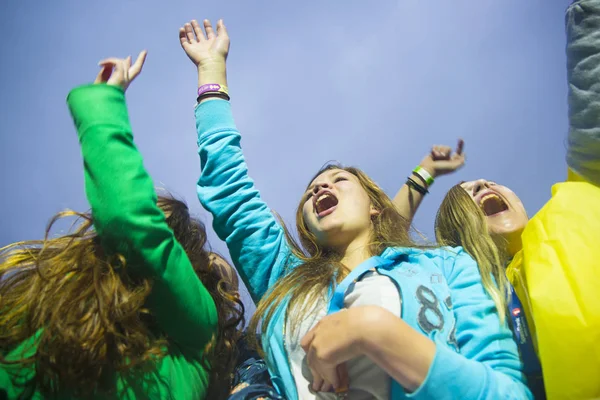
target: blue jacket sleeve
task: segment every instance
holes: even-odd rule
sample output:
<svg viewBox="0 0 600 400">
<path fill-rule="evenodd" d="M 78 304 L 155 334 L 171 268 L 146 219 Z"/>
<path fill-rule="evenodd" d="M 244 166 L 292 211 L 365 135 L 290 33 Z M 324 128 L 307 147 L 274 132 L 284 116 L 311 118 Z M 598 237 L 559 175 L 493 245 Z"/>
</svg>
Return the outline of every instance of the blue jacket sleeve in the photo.
<svg viewBox="0 0 600 400">
<path fill-rule="evenodd" d="M 461 247 L 449 250 L 442 266 L 451 291 L 452 305 L 456 320 L 456 337 L 460 355 L 442 346 L 437 347 L 436 356 L 425 381 L 418 390 L 412 393 L 409 397 L 420 399 L 532 399 L 532 395 L 526 385 L 516 344 L 510 331 L 506 324 L 501 326 L 494 302 L 485 291 L 481 283 L 481 277 L 476 263 Z"/>
<path fill-rule="evenodd" d="M 600 0 L 579 0 L 573 2 L 566 12 L 567 54 L 567 67 L 569 91 L 568 99 L 569 109 L 569 131 L 567 157 L 567 164 L 574 171 L 595 185 L 600 186 Z"/>
<path fill-rule="evenodd" d="M 197 191 L 200 202 L 213 216 L 213 226 L 220 239 L 226 242 L 233 262 L 247 286 L 254 301 L 258 301 L 264 294 L 283 274 L 290 256 L 290 252 L 283 229 L 278 223 L 271 211 L 262 199 L 252 180 L 249 176 L 240 144 L 240 135 L 233 120 L 230 103 L 224 100 L 216 99 L 204 102 L 197 106 L 195 113 L 198 138 L 198 149 L 201 165 L 201 173 L 197 186 Z"/>
</svg>

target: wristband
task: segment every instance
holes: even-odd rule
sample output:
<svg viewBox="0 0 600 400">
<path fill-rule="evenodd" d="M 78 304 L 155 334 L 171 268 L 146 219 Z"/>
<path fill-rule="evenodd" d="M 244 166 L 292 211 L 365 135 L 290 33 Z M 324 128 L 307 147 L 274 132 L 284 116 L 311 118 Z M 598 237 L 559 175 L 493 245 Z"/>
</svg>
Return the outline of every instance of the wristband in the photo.
<svg viewBox="0 0 600 400">
<path fill-rule="evenodd" d="M 434 183 L 434 179 L 428 171 L 424 168 L 420 166 L 418 166 L 411 172 L 416 175 L 420 177 L 427 185 L 428 187 L 432 185 Z"/>
<path fill-rule="evenodd" d="M 218 92 L 207 92 L 202 95 L 196 98 L 196 106 L 205 98 L 209 97 L 213 97 L 220 98 L 229 102 L 230 98 L 228 95 Z"/>
<path fill-rule="evenodd" d="M 228 96 L 228 89 L 226 86 L 218 84 L 206 84 L 199 87 L 197 92 L 198 96 L 199 97 L 206 93 L 221 93 Z"/>
<path fill-rule="evenodd" d="M 422 186 L 420 185 L 411 178 L 409 177 L 407 177 L 407 179 L 406 184 L 411 188 L 412 188 L 422 195 L 424 195 L 428 193 L 428 190 Z"/>
</svg>

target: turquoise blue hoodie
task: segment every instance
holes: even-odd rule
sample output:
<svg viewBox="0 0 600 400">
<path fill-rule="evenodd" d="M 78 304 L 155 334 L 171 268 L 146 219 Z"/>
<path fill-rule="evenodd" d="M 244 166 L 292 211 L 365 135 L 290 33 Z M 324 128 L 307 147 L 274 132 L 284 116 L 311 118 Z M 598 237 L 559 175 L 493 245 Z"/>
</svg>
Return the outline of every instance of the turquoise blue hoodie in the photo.
<svg viewBox="0 0 600 400">
<path fill-rule="evenodd" d="M 395 383 L 392 390 L 392 398 L 437 399 L 526 399 L 533 398 L 526 386 L 516 345 L 506 324 L 501 326 L 493 302 L 484 290 L 475 261 L 460 248 L 451 249 L 443 248 L 431 250 L 387 248 L 376 261 L 379 271 L 389 276 L 397 286 L 402 297 L 402 318 L 415 329 L 436 342 L 436 355 L 426 379 L 415 392 L 407 394 Z M 226 242 L 234 263 L 255 301 L 259 301 L 266 291 L 299 262 L 291 253 L 284 232 L 263 200 L 249 176 L 240 145 L 240 135 L 235 126 L 229 101 L 211 100 L 200 104 L 195 110 L 202 172 L 198 184 L 198 195 L 201 203 L 213 216 L 213 226 L 219 237 Z M 263 343 L 273 381 L 280 393 L 291 400 L 298 399 L 285 348 L 285 303 L 277 309 L 272 321 L 263 333 Z M 435 328 L 419 317 L 423 302 L 417 291 L 434 295 L 441 321 L 434 322 Z"/>
</svg>

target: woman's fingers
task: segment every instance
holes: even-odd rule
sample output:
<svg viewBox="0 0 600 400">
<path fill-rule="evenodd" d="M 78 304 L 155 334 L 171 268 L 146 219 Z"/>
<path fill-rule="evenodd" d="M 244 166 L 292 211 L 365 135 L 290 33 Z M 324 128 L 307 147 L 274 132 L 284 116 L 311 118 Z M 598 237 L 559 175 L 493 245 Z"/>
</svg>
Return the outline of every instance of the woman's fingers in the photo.
<svg viewBox="0 0 600 400">
<path fill-rule="evenodd" d="M 148 51 L 144 50 L 138 55 L 138 57 L 133 65 L 129 69 L 129 74 L 130 80 L 132 80 L 136 78 L 141 72 L 147 56 L 147 52 Z M 131 58 L 129 58 L 129 59 L 131 63 Z"/>
<path fill-rule="evenodd" d="M 187 39 L 187 34 L 185 30 L 185 27 L 181 27 L 179 30 L 179 35 L 180 43 L 182 46 L 182 47 L 186 44 L 192 43 Z"/>
<path fill-rule="evenodd" d="M 202 33 L 199 37 L 195 37 L 194 30 L 191 24 L 187 22 L 184 26 L 184 28 L 185 32 L 188 43 L 193 43 L 197 41 L 200 41 L 200 38 L 204 38 L 203 37 Z"/>
<path fill-rule="evenodd" d="M 94 84 L 105 83 L 107 82 L 111 75 L 113 70 L 113 66 L 112 64 L 108 64 L 106 65 L 101 65 L 101 68 L 94 82 Z"/>
<path fill-rule="evenodd" d="M 207 39 L 214 39 L 216 35 L 210 22 L 207 18 L 203 21 L 205 32 L 206 30 L 206 35 Z"/>
<path fill-rule="evenodd" d="M 192 28 L 196 38 L 196 41 L 201 42 L 205 40 L 205 35 L 197 20 L 192 20 L 191 23 Z"/>
<path fill-rule="evenodd" d="M 458 142 L 456 152 L 458 155 L 462 155 L 464 147 L 464 141 L 463 139 L 459 139 Z"/>
<path fill-rule="evenodd" d="M 228 33 L 226 27 L 225 27 L 223 19 L 220 19 L 217 23 L 217 35 L 219 36 L 223 36 L 228 37 Z"/>
</svg>

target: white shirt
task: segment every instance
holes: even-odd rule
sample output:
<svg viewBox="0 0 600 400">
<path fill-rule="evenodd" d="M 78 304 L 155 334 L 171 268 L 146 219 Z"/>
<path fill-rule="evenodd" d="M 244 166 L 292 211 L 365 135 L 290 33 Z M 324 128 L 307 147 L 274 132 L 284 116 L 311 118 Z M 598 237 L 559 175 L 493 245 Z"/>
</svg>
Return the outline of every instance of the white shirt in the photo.
<svg viewBox="0 0 600 400">
<path fill-rule="evenodd" d="M 312 381 L 312 376 L 306 362 L 306 355 L 300 344 L 301 339 L 315 326 L 317 322 L 326 315 L 327 307 L 326 299 L 322 298 L 311 310 L 302 321 L 299 326 L 293 329 L 288 318 L 286 322 L 285 345 L 292 373 L 295 380 L 299 399 L 335 400 L 337 396 L 333 393 L 321 393 L 315 394 L 310 388 Z M 388 277 L 374 272 L 369 272 L 345 295 L 344 304 L 346 308 L 369 305 L 381 306 L 396 315 L 400 316 L 401 304 L 401 299 L 396 286 Z M 347 362 L 350 385 L 347 400 L 365 400 L 369 399 L 388 400 L 390 395 L 390 385 L 391 381 L 388 374 L 365 356 L 362 356 Z"/>
</svg>

